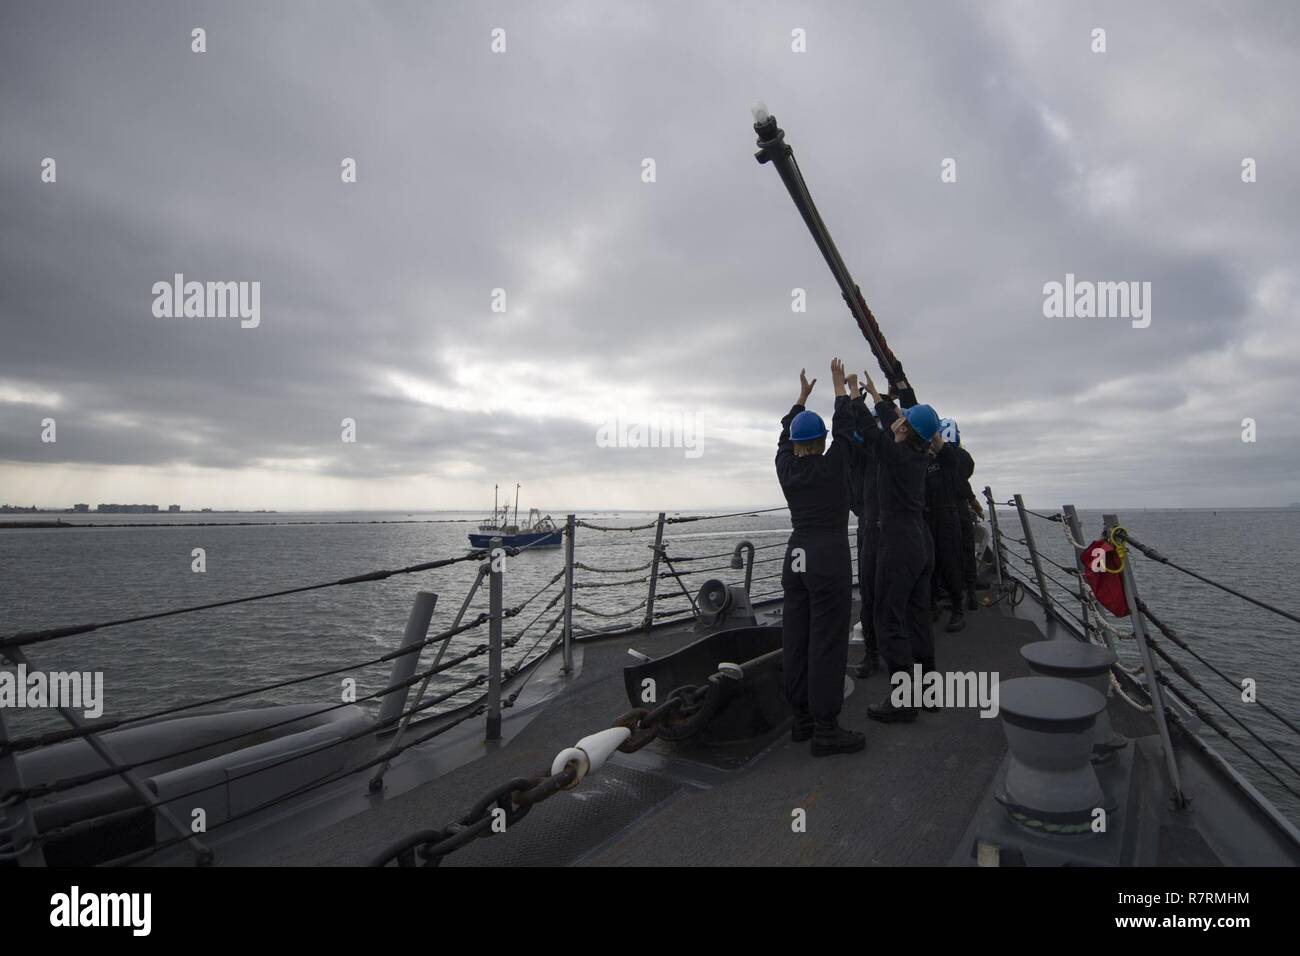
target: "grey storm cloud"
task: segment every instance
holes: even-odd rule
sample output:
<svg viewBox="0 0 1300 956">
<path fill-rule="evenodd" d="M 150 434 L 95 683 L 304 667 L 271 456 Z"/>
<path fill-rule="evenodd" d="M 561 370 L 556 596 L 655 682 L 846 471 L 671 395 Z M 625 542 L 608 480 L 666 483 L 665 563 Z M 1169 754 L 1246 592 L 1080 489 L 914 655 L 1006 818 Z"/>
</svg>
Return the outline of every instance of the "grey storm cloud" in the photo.
<svg viewBox="0 0 1300 956">
<path fill-rule="evenodd" d="M 829 413 L 829 357 L 877 369 L 774 171 L 754 163 L 749 105 L 763 98 L 783 125 L 829 228 L 922 398 L 959 420 L 984 484 L 1082 504 L 1249 504 L 1297 501 L 1300 438 L 1291 393 L 1300 374 L 1297 129 L 1291 91 L 1300 85 L 1300 11 L 1288 4 L 980 4 L 592 3 L 6 3 L 0 18 L 0 466 L 283 467 L 354 480 L 508 472 L 563 483 L 575 475 L 658 480 L 671 504 L 691 505 L 705 487 L 745 480 L 777 500 L 770 469 L 774 432 L 804 366 L 823 380 L 813 399 Z M 706 415 L 708 455 L 613 456 L 593 442 L 594 421 L 632 391 L 653 406 Z M 180 272 L 188 279 L 260 281 L 262 323 L 153 317 L 151 286 Z M 1153 284 L 1153 324 L 1136 330 L 1124 319 L 1045 319 L 1042 286 L 1065 277 Z M 58 449 L 40 445 L 38 422 L 48 413 L 59 420 Z M 339 446 L 341 418 L 358 420 L 358 447 Z M 358 160 L 358 183 L 340 183 L 342 158 Z M 1260 181 L 1242 184 L 1240 162 L 1255 157 Z M 40 161 L 56 158 L 58 183 L 40 182 Z M 1108 52 L 1089 50 L 1092 28 L 1107 29 Z M 207 53 L 189 51 L 193 27 L 207 30 Z M 1259 442 L 1240 441 L 1245 417 L 1259 421 Z M 956 159 L 957 182 L 940 183 L 940 161 Z M 807 290 L 808 312 L 791 313 L 793 288 Z M 494 27 L 506 29 L 507 53 L 489 51 Z M 790 51 L 792 29 L 806 30 L 808 52 Z M 489 308 L 495 288 L 508 292 L 504 315 Z M 656 182 L 640 181 L 644 158 L 656 160 Z"/>
</svg>

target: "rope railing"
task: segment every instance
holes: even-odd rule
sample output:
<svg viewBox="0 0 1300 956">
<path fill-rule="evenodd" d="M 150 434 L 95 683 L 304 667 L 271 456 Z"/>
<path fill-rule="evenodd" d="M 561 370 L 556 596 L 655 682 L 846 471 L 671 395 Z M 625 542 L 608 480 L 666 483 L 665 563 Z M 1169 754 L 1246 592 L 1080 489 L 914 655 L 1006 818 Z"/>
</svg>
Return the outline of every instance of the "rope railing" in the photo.
<svg viewBox="0 0 1300 956">
<path fill-rule="evenodd" d="M 710 520 L 715 520 L 738 517 L 745 517 L 788 510 L 788 505 L 770 508 L 723 514 L 698 516 L 678 516 L 665 519 L 667 524 L 679 524 Z"/>
<path fill-rule="evenodd" d="M 646 607 L 647 600 L 643 600 L 629 608 L 612 612 L 607 612 L 595 609 L 576 603 L 573 606 L 574 611 L 578 611 L 598 617 L 605 618 L 614 618 L 626 616 Z"/>
<path fill-rule="evenodd" d="M 646 524 L 627 526 L 604 526 L 589 522 L 583 519 L 576 519 L 576 526 L 602 532 L 630 532 L 651 529 L 657 527 L 658 522 L 654 521 Z"/>
<path fill-rule="evenodd" d="M 670 554 L 671 560 L 676 563 L 715 559 L 721 557 L 730 557 L 733 552 L 730 550 L 727 551 L 704 555 L 686 555 Z M 665 542 L 665 548 L 669 546 L 669 542 Z"/>
<path fill-rule="evenodd" d="M 728 570 L 733 570 L 729 564 L 704 568 L 694 568 L 679 572 L 671 571 L 661 572 L 657 575 L 660 580 L 684 577 L 692 575 L 710 573 L 715 571 Z M 672 560 L 675 564 L 678 559 L 674 558 Z"/>
<path fill-rule="evenodd" d="M 507 669 L 506 676 L 511 677 L 515 676 L 532 663 L 530 656 L 542 641 L 559 625 L 563 622 L 563 612 L 555 617 L 542 633 L 522 656 L 519 662 Z M 507 699 L 511 705 L 516 700 L 523 687 L 519 687 Z M 522 633 L 518 636 L 522 637 Z"/>
<path fill-rule="evenodd" d="M 745 517 L 789 510 L 787 506 L 769 508 L 722 514 L 674 516 L 664 518 L 664 524 L 681 524 L 740 517 Z M 643 524 L 624 526 L 610 526 L 600 525 L 579 518 L 575 523 L 580 527 L 603 532 L 628 532 L 654 529 L 658 524 L 657 520 Z"/>
<path fill-rule="evenodd" d="M 535 615 L 533 619 L 518 632 L 510 638 L 505 640 L 503 647 L 508 649 L 514 647 L 534 624 L 544 615 L 551 610 L 562 600 L 565 595 L 565 591 L 560 591 Z"/>
<path fill-rule="evenodd" d="M 593 573 L 609 574 L 622 573 L 636 573 L 640 571 L 647 570 L 653 565 L 653 557 L 643 564 L 628 568 L 602 568 L 575 561 L 574 565 L 575 569 L 583 570 Z"/>
<path fill-rule="evenodd" d="M 575 582 L 573 586 L 575 590 L 588 589 L 596 589 L 631 586 L 646 583 L 651 579 L 648 576 L 637 579 L 629 579 L 620 581 L 604 582 Z"/>
<path fill-rule="evenodd" d="M 1064 515 L 1058 512 L 1049 515 L 1041 513 L 1025 507 L 1023 510 L 1028 514 L 1046 521 L 1053 522 L 1064 522 Z M 1002 503 L 1005 507 L 1016 508 L 1017 504 L 1014 498 Z"/>
<path fill-rule="evenodd" d="M 543 585 L 524 601 L 517 605 L 503 612 L 503 618 L 511 618 L 517 616 L 534 600 L 564 577 L 564 572 L 562 568 L 548 582 Z"/>
</svg>

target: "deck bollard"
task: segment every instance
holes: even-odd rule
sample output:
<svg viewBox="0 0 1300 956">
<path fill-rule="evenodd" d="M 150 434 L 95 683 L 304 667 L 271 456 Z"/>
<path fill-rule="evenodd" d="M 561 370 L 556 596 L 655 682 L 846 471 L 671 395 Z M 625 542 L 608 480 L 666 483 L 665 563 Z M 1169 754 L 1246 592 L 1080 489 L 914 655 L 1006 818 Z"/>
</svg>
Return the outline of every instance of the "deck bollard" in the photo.
<svg viewBox="0 0 1300 956">
<path fill-rule="evenodd" d="M 1000 799 L 1010 812 L 1028 822 L 1081 826 L 1090 823 L 1094 810 L 1103 805 L 1104 795 L 1091 762 L 1095 718 L 1106 708 L 1104 696 L 1076 681 L 1053 677 L 1032 676 L 1003 681 L 1000 690 L 1000 716 L 1008 742 L 1009 761 L 1004 794 Z"/>
<path fill-rule="evenodd" d="M 1075 641 L 1041 640 L 1021 646 L 1020 654 L 1035 675 L 1070 680 L 1092 689 L 1104 698 L 1108 692 L 1110 668 L 1116 664 L 1118 659 L 1114 652 L 1100 645 Z M 1107 709 L 1103 709 L 1098 715 L 1095 723 L 1092 749 L 1094 763 L 1108 759 L 1123 743 L 1116 742 Z"/>
</svg>

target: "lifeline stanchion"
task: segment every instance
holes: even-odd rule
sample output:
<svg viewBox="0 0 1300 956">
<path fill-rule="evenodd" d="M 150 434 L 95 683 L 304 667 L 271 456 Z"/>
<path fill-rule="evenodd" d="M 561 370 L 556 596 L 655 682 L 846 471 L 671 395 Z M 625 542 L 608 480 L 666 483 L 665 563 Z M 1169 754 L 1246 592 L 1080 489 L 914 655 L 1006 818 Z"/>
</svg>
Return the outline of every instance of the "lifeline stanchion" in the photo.
<svg viewBox="0 0 1300 956">
<path fill-rule="evenodd" d="M 1042 602 L 1050 617 L 1056 617 L 1056 611 L 1047 590 L 1041 566 L 1021 494 L 1017 493 L 1014 497 L 1014 502 L 1017 509 L 1025 536 L 1025 542 L 1028 549 Z"/>
<path fill-rule="evenodd" d="M 565 537 L 565 586 L 563 640 L 562 651 L 563 661 L 562 670 L 564 674 L 571 674 L 573 670 L 573 654 L 572 650 L 573 634 L 574 559 L 576 524 L 576 515 L 570 514 L 566 516 Z"/>
<path fill-rule="evenodd" d="M 988 511 L 991 529 L 991 541 L 999 594 L 1001 593 L 1003 586 L 1002 549 L 1001 538 L 996 512 L 995 502 L 990 487 L 986 485 L 984 492 L 988 505 Z"/>
<path fill-rule="evenodd" d="M 659 512 L 655 527 L 655 537 L 646 604 L 646 611 L 643 623 L 647 629 L 652 625 L 654 618 L 654 608 L 657 590 L 657 582 L 663 544 L 663 535 L 665 523 L 665 512 Z"/>
<path fill-rule="evenodd" d="M 1147 676 L 1147 691 L 1152 703 L 1152 713 L 1157 725 L 1177 806 L 1181 808 L 1188 804 L 1184 794 L 1168 728 L 1161 682 L 1148 641 L 1139 603 L 1131 561 L 1124 561 L 1121 573 L 1125 597 L 1144 669 Z M 1106 531 L 1112 534 L 1119 524 L 1116 514 L 1104 514 L 1103 518 Z"/>
<path fill-rule="evenodd" d="M 489 616 L 488 688 L 487 699 L 486 736 L 487 741 L 500 740 L 501 734 L 502 632 L 503 612 L 503 569 L 505 553 L 500 536 L 491 539 L 491 548 L 489 560 Z"/>
</svg>

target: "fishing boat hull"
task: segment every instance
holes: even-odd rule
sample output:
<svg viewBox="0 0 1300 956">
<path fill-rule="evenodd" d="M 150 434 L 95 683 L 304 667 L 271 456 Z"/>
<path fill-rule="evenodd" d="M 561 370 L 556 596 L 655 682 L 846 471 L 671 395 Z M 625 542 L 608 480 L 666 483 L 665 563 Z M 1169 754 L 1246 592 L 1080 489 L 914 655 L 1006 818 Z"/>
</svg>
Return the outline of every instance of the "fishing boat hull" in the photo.
<svg viewBox="0 0 1300 956">
<path fill-rule="evenodd" d="M 562 542 L 564 532 L 560 529 L 550 531 L 538 532 L 524 532 L 513 534 L 489 533 L 472 533 L 468 535 L 472 548 L 485 548 L 490 547 L 494 538 L 499 538 L 502 544 L 509 547 L 558 547 Z"/>
</svg>

